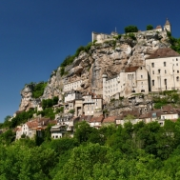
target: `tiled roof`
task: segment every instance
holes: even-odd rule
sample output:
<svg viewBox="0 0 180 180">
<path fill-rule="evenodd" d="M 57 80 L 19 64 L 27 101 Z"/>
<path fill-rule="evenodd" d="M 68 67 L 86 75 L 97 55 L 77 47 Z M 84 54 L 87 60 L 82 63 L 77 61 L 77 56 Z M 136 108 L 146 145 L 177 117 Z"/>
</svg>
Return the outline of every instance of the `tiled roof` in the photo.
<svg viewBox="0 0 180 180">
<path fill-rule="evenodd" d="M 98 116 L 100 117 L 95 117 L 91 118 L 89 122 L 91 123 L 92 122 L 102 122 L 102 121 L 104 117 L 102 116 Z"/>
<path fill-rule="evenodd" d="M 29 121 L 25 124 L 31 129 L 37 128 L 39 123 L 36 121 Z"/>
<path fill-rule="evenodd" d="M 134 72 L 140 67 L 138 66 L 133 66 L 135 67 L 131 66 L 130 67 L 126 67 L 125 70 L 125 72 Z"/>
<path fill-rule="evenodd" d="M 159 25 L 155 28 L 158 29 L 162 29 L 161 25 Z"/>
<path fill-rule="evenodd" d="M 84 120 L 88 122 L 90 121 L 90 119 L 94 116 L 90 115 L 92 116 L 89 116 L 85 115 L 87 116 L 83 115 L 81 116 L 79 121 L 84 121 Z"/>
<path fill-rule="evenodd" d="M 114 123 L 116 119 L 116 116 L 110 116 L 106 118 L 103 120 L 103 123 Z"/>
<path fill-rule="evenodd" d="M 170 48 L 162 48 L 157 50 L 146 59 L 153 59 L 167 57 L 171 57 L 180 56 L 180 54 L 176 52 Z"/>
</svg>

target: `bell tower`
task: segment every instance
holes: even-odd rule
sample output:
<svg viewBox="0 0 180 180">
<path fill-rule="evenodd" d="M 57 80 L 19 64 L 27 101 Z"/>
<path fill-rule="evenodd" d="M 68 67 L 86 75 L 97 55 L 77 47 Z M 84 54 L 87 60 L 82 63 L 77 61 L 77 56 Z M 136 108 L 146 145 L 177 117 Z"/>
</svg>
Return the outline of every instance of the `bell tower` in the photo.
<svg viewBox="0 0 180 180">
<path fill-rule="evenodd" d="M 164 27 L 164 31 L 167 31 L 171 33 L 171 25 L 167 17 Z"/>
</svg>

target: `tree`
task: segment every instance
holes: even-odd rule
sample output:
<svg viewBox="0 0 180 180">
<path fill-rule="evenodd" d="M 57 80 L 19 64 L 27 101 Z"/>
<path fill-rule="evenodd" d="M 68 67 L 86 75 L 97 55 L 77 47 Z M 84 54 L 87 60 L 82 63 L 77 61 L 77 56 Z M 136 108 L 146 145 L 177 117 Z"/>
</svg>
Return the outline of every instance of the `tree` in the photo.
<svg viewBox="0 0 180 180">
<path fill-rule="evenodd" d="M 151 25 L 147 25 L 146 28 L 146 30 L 153 30 L 153 26 Z"/>
<path fill-rule="evenodd" d="M 130 26 L 125 27 L 124 31 L 125 29 L 125 33 L 136 32 L 138 32 L 138 30 L 137 26 L 130 25 Z"/>
</svg>

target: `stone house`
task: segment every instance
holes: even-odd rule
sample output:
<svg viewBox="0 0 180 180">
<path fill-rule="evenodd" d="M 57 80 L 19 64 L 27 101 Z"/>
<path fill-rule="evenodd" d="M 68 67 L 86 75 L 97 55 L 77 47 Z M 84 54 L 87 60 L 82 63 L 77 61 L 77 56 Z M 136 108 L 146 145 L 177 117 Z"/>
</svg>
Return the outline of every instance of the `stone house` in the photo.
<svg viewBox="0 0 180 180">
<path fill-rule="evenodd" d="M 87 93 L 89 94 L 84 94 L 83 97 L 83 114 L 86 115 L 94 115 L 96 113 L 100 112 L 102 114 L 101 110 L 102 111 L 103 104 L 103 100 L 101 96 L 96 95 L 92 93 Z"/>
<path fill-rule="evenodd" d="M 104 118 L 103 116 L 98 116 L 100 117 L 92 117 L 89 122 L 89 124 L 90 126 L 95 128 L 98 129 L 101 127 L 102 123 L 102 122 Z"/>
<path fill-rule="evenodd" d="M 130 66 L 132 67 L 126 67 L 125 70 L 120 72 L 119 75 L 116 76 L 108 79 L 106 74 L 103 74 L 102 79 L 103 77 L 103 99 L 108 100 L 110 100 L 111 97 L 116 94 L 119 94 L 119 96 L 123 96 L 127 97 L 131 95 L 133 93 L 149 93 L 148 73 L 147 69 L 143 66 L 137 67 L 139 66 L 133 66 L 135 67 Z"/>
<path fill-rule="evenodd" d="M 103 126 L 114 125 L 116 125 L 116 118 L 118 117 L 114 116 L 110 116 L 106 118 L 105 118 L 102 123 Z"/>
<path fill-rule="evenodd" d="M 149 77 L 150 87 L 150 91 L 155 92 L 167 90 L 180 90 L 180 54 L 169 48 L 162 48 L 164 49 L 159 49 L 153 54 L 148 57 L 145 62 L 146 63 L 146 67 L 148 71 Z"/>
<path fill-rule="evenodd" d="M 41 131 L 45 129 L 46 129 L 47 125 L 52 123 L 53 124 L 55 123 L 53 122 L 48 118 L 37 118 L 32 120 L 31 120 L 25 123 L 21 126 L 18 126 L 16 132 L 16 139 L 20 139 L 22 135 L 26 135 L 24 136 L 31 138 L 35 138 L 33 137 L 37 134 L 35 133 L 41 134 Z"/>
<path fill-rule="evenodd" d="M 58 123 L 57 125 L 52 126 L 50 132 L 51 130 L 51 138 L 55 139 L 62 138 L 64 135 L 66 131 L 66 125 L 62 123 L 63 124 Z"/>
<path fill-rule="evenodd" d="M 80 91 L 72 90 L 67 92 L 63 95 L 65 96 L 64 101 L 65 103 L 71 101 L 78 99 L 81 99 L 82 97 L 82 95 Z"/>
<path fill-rule="evenodd" d="M 82 80 L 77 80 L 79 81 L 75 81 L 64 84 L 63 92 L 67 92 L 73 90 L 78 90 L 81 86 Z"/>
</svg>

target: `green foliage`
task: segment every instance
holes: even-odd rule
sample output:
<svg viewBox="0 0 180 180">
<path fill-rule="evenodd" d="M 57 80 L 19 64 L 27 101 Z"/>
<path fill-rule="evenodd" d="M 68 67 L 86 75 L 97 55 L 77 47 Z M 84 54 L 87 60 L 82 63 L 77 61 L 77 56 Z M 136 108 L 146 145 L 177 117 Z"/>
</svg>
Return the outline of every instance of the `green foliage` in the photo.
<svg viewBox="0 0 180 180">
<path fill-rule="evenodd" d="M 125 39 L 129 38 L 135 40 L 136 40 L 135 34 L 133 33 L 128 33 L 124 35 L 124 36 Z"/>
<path fill-rule="evenodd" d="M 171 48 L 177 52 L 180 53 L 180 38 L 176 38 L 172 36 L 170 32 L 167 32 L 167 34 L 169 38 L 169 40 L 171 44 Z"/>
<path fill-rule="evenodd" d="M 147 25 L 146 28 L 146 30 L 153 30 L 153 26 L 151 25 Z"/>
<path fill-rule="evenodd" d="M 24 112 L 26 111 L 20 112 L 19 112 L 15 115 L 17 116 L 13 118 L 9 123 L 9 127 L 12 128 L 16 127 L 16 126 L 21 124 L 32 118 L 34 113 L 35 113 L 37 112 L 33 109 L 28 110 L 30 111 Z"/>
<path fill-rule="evenodd" d="M 124 28 L 125 33 L 138 32 L 138 30 L 137 26 L 130 25 L 130 26 L 125 27 L 125 30 Z"/>
<path fill-rule="evenodd" d="M 42 82 L 38 83 L 31 83 L 27 85 L 31 86 L 32 90 L 32 97 L 34 98 L 38 98 L 43 95 L 45 87 L 47 86 L 47 83 L 45 82 Z"/>
<path fill-rule="evenodd" d="M 10 129 L 8 130 L 1 135 L 1 138 L 3 139 L 0 139 L 4 142 L 2 143 L 8 144 L 12 143 L 15 139 L 15 133 Z"/>
<path fill-rule="evenodd" d="M 66 74 L 65 69 L 65 67 L 73 63 L 74 59 L 79 56 L 80 52 L 85 51 L 83 52 L 89 53 L 89 51 L 91 47 L 95 42 L 91 43 L 91 42 L 89 43 L 85 46 L 81 46 L 76 50 L 75 54 L 71 56 L 67 56 L 63 62 L 62 61 L 61 66 L 60 75 L 62 76 Z"/>
<path fill-rule="evenodd" d="M 77 124 L 74 138 L 64 138 L 51 141 L 50 134 L 45 134 L 50 130 L 50 125 L 46 133 L 45 130 L 42 139 L 30 140 L 26 138 L 13 142 L 14 134 L 12 131 L 8 131 L 0 136 L 0 179 L 5 180 L 15 179 L 36 180 L 36 179 L 43 180 L 69 180 L 73 179 L 82 180 L 92 180 L 96 179 L 101 180 L 114 180 L 118 179 L 137 180 L 176 180 L 180 179 L 179 163 L 180 159 L 180 144 L 180 118 L 175 123 L 171 121 L 165 121 L 165 126 L 161 127 L 156 121 L 148 124 L 141 122 L 134 125 L 130 123 L 125 123 L 124 127 L 106 126 L 96 129 L 91 127 L 84 121 Z"/>
<path fill-rule="evenodd" d="M 53 99 L 43 99 L 42 102 L 42 107 L 43 109 L 50 108 L 54 105 L 56 105 L 57 104 L 59 99 L 57 98 L 59 97 L 53 97 Z"/>
<path fill-rule="evenodd" d="M 123 35 L 119 34 L 118 35 L 113 37 L 117 40 L 121 39 L 121 36 Z"/>
<path fill-rule="evenodd" d="M 68 111 L 70 112 L 68 113 L 74 114 L 75 110 L 74 109 L 72 109 Z"/>
<path fill-rule="evenodd" d="M 43 117 L 47 117 L 51 119 L 52 121 L 55 117 L 55 113 L 56 114 L 53 109 L 54 108 L 45 108 L 47 109 L 43 109 L 43 111 L 39 111 L 37 114 L 37 115 L 41 114 Z"/>
</svg>

